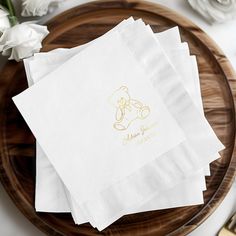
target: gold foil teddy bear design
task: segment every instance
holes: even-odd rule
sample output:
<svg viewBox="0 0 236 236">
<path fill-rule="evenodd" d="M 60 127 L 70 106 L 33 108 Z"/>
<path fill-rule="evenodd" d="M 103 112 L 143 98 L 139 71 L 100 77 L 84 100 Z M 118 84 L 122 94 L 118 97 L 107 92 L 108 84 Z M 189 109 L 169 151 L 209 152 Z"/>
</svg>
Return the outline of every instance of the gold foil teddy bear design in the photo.
<svg viewBox="0 0 236 236">
<path fill-rule="evenodd" d="M 149 107 L 144 105 L 139 101 L 131 98 L 129 94 L 128 88 L 126 86 L 122 86 L 114 92 L 110 98 L 110 101 L 112 105 L 116 108 L 116 112 L 115 117 L 116 120 L 113 126 L 115 129 L 120 131 L 125 130 L 129 127 L 131 123 L 138 119 L 142 120 L 149 116 L 150 112 L 150 108 Z"/>
</svg>

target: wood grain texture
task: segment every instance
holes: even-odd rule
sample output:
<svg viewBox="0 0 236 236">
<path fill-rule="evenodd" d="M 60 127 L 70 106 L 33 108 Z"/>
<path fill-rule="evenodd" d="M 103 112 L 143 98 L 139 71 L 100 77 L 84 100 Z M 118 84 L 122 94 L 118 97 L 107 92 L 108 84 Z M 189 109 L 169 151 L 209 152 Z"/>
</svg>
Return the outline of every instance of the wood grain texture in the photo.
<svg viewBox="0 0 236 236">
<path fill-rule="evenodd" d="M 145 235 L 185 235 L 202 223 L 219 205 L 230 188 L 235 174 L 236 161 L 235 150 L 235 112 L 234 103 L 236 91 L 236 77 L 227 59 L 222 52 L 208 36 L 193 23 L 174 12 L 160 5 L 145 2 L 127 1 L 100 1 L 86 4 L 67 11 L 51 20 L 48 24 L 51 34 L 45 39 L 43 50 L 47 51 L 59 47 L 71 47 L 88 42 L 105 33 L 123 19 L 132 16 L 136 18 L 141 18 L 152 27 L 155 32 L 161 31 L 177 25 L 180 27 L 182 40 L 189 42 L 191 53 L 196 54 L 200 73 L 202 93 L 206 117 L 219 137 L 226 147 L 222 154 L 222 158 L 211 164 L 212 177 L 207 177 L 207 185 L 208 189 L 204 194 L 205 204 L 200 206 L 187 207 L 142 213 L 125 216 L 100 233 L 87 224 L 75 226 L 69 214 L 58 214 L 36 213 L 34 207 L 35 169 L 35 139 L 10 98 L 27 88 L 26 77 L 22 63 L 8 62 L 0 75 L 0 179 L 11 198 L 24 215 L 34 224 L 49 235 L 65 236 L 80 235 L 112 235 L 116 236 Z"/>
</svg>

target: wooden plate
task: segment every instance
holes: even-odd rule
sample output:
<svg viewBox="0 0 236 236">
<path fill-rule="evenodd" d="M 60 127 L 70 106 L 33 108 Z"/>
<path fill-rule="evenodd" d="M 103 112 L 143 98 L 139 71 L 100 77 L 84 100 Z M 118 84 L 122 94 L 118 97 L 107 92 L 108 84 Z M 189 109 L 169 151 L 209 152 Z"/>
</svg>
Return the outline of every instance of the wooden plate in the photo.
<svg viewBox="0 0 236 236">
<path fill-rule="evenodd" d="M 9 62 L 1 73 L 0 84 L 0 172 L 1 182 L 16 205 L 29 220 L 43 231 L 49 235 L 138 235 L 185 235 L 202 223 L 219 205 L 227 193 L 233 181 L 236 166 L 235 147 L 235 114 L 234 101 L 236 89 L 235 82 L 236 77 L 227 59 L 221 51 L 209 37 L 191 22 L 165 7 L 145 2 L 123 1 L 101 1 L 86 4 L 67 11 L 51 20 L 48 25 L 51 32 L 44 42 L 44 51 L 59 47 L 70 47 L 85 43 L 103 34 L 125 18 L 132 16 L 144 18 L 145 22 L 151 25 L 154 31 L 160 31 L 178 25 L 181 31 L 182 40 L 189 43 L 192 54 L 197 55 L 201 81 L 201 87 L 204 104 L 205 115 L 226 148 L 222 153 L 222 158 L 214 162 L 211 166 L 212 176 L 206 179 L 208 189 L 204 195 L 206 204 L 199 206 L 187 207 L 136 214 L 123 217 L 101 233 L 94 229 L 88 224 L 75 226 L 69 214 L 58 214 L 36 213 L 34 209 L 35 163 L 35 139 L 10 98 L 22 91 L 27 87 L 23 63 Z"/>
</svg>

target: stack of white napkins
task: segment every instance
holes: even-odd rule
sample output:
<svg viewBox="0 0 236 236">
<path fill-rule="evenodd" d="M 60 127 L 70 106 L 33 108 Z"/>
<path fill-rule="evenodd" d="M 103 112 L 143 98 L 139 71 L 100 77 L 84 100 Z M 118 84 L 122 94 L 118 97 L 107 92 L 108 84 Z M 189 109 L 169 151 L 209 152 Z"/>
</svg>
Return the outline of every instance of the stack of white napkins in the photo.
<svg viewBox="0 0 236 236">
<path fill-rule="evenodd" d="M 71 212 L 76 225 L 88 222 L 99 230 L 102 230 L 122 216 L 126 214 L 199 204 L 203 204 L 203 191 L 206 190 L 205 176 L 210 174 L 209 163 L 220 157 L 218 153 L 224 148 L 205 118 L 202 105 L 198 72 L 195 56 L 190 56 L 187 43 L 181 42 L 177 27 L 155 35 L 150 27 L 139 20 L 129 19 L 125 20 L 101 37 L 85 45 L 70 49 L 57 49 L 47 53 L 39 53 L 24 61 L 29 88 L 12 98 L 37 139 L 36 150 L 37 163 L 35 205 L 37 211 L 50 212 Z"/>
</svg>

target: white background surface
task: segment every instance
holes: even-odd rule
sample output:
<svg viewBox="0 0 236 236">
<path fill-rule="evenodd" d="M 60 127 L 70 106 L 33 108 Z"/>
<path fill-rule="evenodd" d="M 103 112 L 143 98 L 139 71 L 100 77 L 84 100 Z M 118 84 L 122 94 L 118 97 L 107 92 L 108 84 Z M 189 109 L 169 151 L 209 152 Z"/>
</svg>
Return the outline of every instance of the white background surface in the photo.
<svg viewBox="0 0 236 236">
<path fill-rule="evenodd" d="M 209 25 L 195 12 L 191 9 L 186 0 L 151 0 L 154 2 L 162 4 L 176 11 L 190 19 L 199 26 L 213 38 L 225 53 L 236 70 L 236 19 L 221 25 Z M 46 235 L 41 232 L 22 215 L 14 205 L 6 193 L 1 184 L 0 185 L 0 236 L 41 236 Z M 192 236 L 215 236 L 224 223 L 236 210 L 236 182 L 233 186 L 222 203 L 214 213 L 199 227 L 189 235 Z M 89 1 L 82 0 L 66 0 L 61 6 L 61 7 L 52 14 L 50 14 L 42 18 L 43 22 L 49 19 L 53 16 L 64 10 Z M 5 64 L 6 59 L 0 56 L 0 68 Z M 14 0 L 18 10 L 21 1 Z"/>
</svg>

